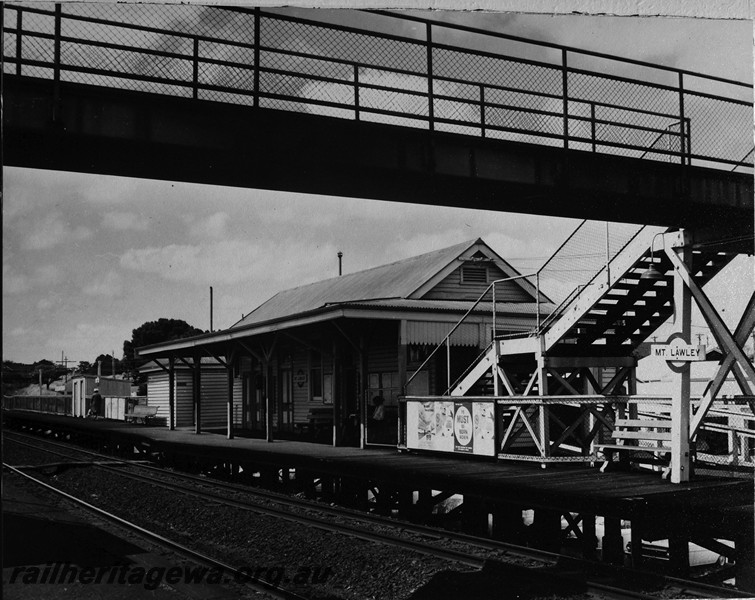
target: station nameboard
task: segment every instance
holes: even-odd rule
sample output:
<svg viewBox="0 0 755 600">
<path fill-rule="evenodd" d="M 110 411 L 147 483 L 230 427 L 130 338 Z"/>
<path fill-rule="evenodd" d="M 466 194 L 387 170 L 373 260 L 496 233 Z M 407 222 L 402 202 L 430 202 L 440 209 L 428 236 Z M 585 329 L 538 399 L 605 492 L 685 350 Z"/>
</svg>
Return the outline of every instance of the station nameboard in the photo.
<svg viewBox="0 0 755 600">
<path fill-rule="evenodd" d="M 672 336 L 668 343 L 664 344 L 651 344 L 651 356 L 660 358 L 667 361 L 678 362 L 683 362 L 704 361 L 706 358 L 706 347 L 703 345 L 694 345 L 686 343 L 682 338 Z"/>
</svg>

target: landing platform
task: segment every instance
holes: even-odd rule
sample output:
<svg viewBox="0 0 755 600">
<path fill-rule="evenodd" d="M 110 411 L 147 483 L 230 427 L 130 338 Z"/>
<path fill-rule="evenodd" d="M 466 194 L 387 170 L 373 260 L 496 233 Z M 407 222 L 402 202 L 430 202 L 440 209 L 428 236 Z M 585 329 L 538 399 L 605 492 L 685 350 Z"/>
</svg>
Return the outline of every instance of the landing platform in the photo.
<svg viewBox="0 0 755 600">
<path fill-rule="evenodd" d="M 707 522 L 715 522 L 717 535 L 740 534 L 743 529 L 752 529 L 754 497 L 752 479 L 699 474 L 686 484 L 672 484 L 662 479 L 660 473 L 640 471 L 601 473 L 598 468 L 579 465 L 549 465 L 547 469 L 531 464 L 486 461 L 405 453 L 389 449 L 337 448 L 320 444 L 292 441 L 273 441 L 238 437 L 231 440 L 220 434 L 173 431 L 163 428 L 127 424 L 119 421 L 93 420 L 20 411 L 3 411 L 4 420 L 36 427 L 43 425 L 55 430 L 113 439 L 134 444 L 152 452 L 199 457 L 207 461 L 224 461 L 256 467 L 295 468 L 318 474 L 347 477 L 412 489 L 431 489 L 470 495 L 487 501 L 518 506 L 610 516 L 631 520 L 637 519 L 654 527 L 697 530 Z"/>
</svg>

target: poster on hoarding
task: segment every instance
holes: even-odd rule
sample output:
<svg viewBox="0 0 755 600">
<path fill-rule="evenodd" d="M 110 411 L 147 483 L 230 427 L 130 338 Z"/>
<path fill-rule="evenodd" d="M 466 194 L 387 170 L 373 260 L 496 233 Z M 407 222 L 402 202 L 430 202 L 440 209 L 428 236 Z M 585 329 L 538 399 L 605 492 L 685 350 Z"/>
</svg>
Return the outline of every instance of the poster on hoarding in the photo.
<svg viewBox="0 0 755 600">
<path fill-rule="evenodd" d="M 480 455 L 493 456 L 495 451 L 494 405 L 490 403 L 477 402 L 473 404 L 473 422 L 474 430 L 473 437 L 474 453 Z"/>
<path fill-rule="evenodd" d="M 418 404 L 418 424 L 417 428 L 418 444 L 418 449 L 434 449 L 435 408 L 435 402 L 427 402 Z"/>
<path fill-rule="evenodd" d="M 472 403 L 465 403 L 457 402 L 454 406 L 454 432 L 455 440 L 454 451 L 461 453 L 474 453 L 473 425 L 472 412 Z"/>
<path fill-rule="evenodd" d="M 427 401 L 429 402 L 407 402 L 406 422 L 407 428 L 407 447 L 411 449 L 428 450 L 441 452 L 471 454 L 486 456 L 494 456 L 494 404 L 486 402 Z"/>
</svg>

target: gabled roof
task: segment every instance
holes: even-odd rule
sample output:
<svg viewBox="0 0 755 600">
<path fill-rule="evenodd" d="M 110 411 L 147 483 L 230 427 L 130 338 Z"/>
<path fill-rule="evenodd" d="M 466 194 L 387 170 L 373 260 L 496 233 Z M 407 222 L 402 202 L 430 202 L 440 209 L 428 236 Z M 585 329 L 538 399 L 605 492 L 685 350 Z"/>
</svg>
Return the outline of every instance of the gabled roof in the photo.
<svg viewBox="0 0 755 600">
<path fill-rule="evenodd" d="M 491 259 L 502 271 L 514 277 L 519 273 L 492 250 L 483 240 L 474 240 L 380 266 L 279 292 L 231 327 L 232 329 L 309 312 L 329 305 L 389 299 L 419 299 L 437 283 L 459 266 L 458 259 L 468 257 L 480 251 Z M 525 281 L 519 281 L 534 299 L 535 293 Z"/>
</svg>

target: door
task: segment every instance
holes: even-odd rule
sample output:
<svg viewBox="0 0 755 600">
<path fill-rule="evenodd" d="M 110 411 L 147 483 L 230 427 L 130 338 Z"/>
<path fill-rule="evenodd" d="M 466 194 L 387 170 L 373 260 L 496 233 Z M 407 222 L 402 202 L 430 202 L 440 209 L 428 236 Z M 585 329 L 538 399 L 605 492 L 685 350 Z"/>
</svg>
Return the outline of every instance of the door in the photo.
<svg viewBox="0 0 755 600">
<path fill-rule="evenodd" d="M 278 395 L 279 399 L 278 406 L 278 428 L 283 431 L 291 431 L 293 428 L 293 374 L 290 368 L 280 369 L 279 376 Z"/>
<path fill-rule="evenodd" d="M 263 375 L 257 372 L 244 373 L 242 388 L 243 403 L 242 418 L 242 427 L 249 430 L 258 431 L 265 431 L 264 395 L 265 379 Z"/>
</svg>

